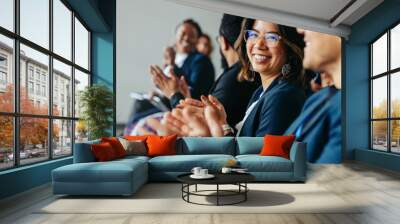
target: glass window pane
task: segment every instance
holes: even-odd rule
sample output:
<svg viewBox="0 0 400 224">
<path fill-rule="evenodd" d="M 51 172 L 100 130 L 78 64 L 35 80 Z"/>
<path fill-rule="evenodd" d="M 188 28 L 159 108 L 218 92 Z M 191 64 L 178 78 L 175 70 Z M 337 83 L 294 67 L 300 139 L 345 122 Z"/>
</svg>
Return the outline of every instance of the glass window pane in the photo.
<svg viewBox="0 0 400 224">
<path fill-rule="evenodd" d="M 20 164 L 25 164 L 32 163 L 49 159 L 48 146 L 48 119 L 23 117 L 20 120 Z"/>
<path fill-rule="evenodd" d="M 387 118 L 387 77 L 385 76 L 380 78 L 372 80 L 372 90 L 373 90 L 372 94 L 373 100 L 372 98 L 373 104 L 373 113 L 372 117 L 375 118 Z"/>
<path fill-rule="evenodd" d="M 49 58 L 48 56 L 22 44 L 21 43 L 20 64 L 20 80 L 21 84 L 20 95 L 20 107 L 21 113 L 30 114 L 34 114 L 47 115 L 48 113 L 49 100 L 48 87 L 48 66 Z"/>
<path fill-rule="evenodd" d="M 400 120 L 395 120 L 391 121 L 391 152 L 393 152 L 400 153 Z"/>
<path fill-rule="evenodd" d="M 43 47 L 48 48 L 49 42 L 49 0 L 20 0 L 20 31 L 22 36 L 31 41 Z"/>
<path fill-rule="evenodd" d="M 15 30 L 13 28 L 13 26 L 14 9 L 13 4 L 14 0 L 1 0 L 0 3 L 0 26 L 9 30 L 11 31 Z"/>
<path fill-rule="evenodd" d="M 13 118 L 9 116 L 0 116 L 0 166 L 0 170 L 7 168 L 12 167 L 14 163 L 13 144 L 13 128 L 14 130 L 13 122 Z"/>
<path fill-rule="evenodd" d="M 79 121 L 75 121 L 75 143 L 79 142 L 83 142 L 88 140 L 88 129 L 85 121 L 83 120 L 77 120 Z"/>
<path fill-rule="evenodd" d="M 2 35 L 0 35 L 0 112 L 14 112 L 14 87 L 13 58 L 13 40 Z"/>
<path fill-rule="evenodd" d="M 89 69 L 89 33 L 79 20 L 75 17 L 75 63 L 86 69 Z"/>
<path fill-rule="evenodd" d="M 373 75 L 381 74 L 382 73 L 387 71 L 387 34 L 385 34 L 374 43 L 373 42 L 372 49 L 373 47 L 372 57 Z"/>
<path fill-rule="evenodd" d="M 85 87 L 89 86 L 89 75 L 80 71 L 81 70 L 75 69 L 75 117 L 77 117 L 79 118 L 81 113 L 80 100 L 80 96 L 81 92 L 85 89 Z"/>
<path fill-rule="evenodd" d="M 400 24 L 391 30 L 391 69 L 394 69 L 400 67 Z"/>
<path fill-rule="evenodd" d="M 53 61 L 53 115 L 65 117 L 72 117 L 72 83 L 71 66 L 65 64 L 55 59 Z"/>
<path fill-rule="evenodd" d="M 372 124 L 372 135 L 373 145 L 373 149 L 384 151 L 387 151 L 387 121 L 373 121 Z"/>
<path fill-rule="evenodd" d="M 398 72 L 396 73 L 391 75 L 391 116 L 395 118 L 400 118 L 400 76 L 400 72 Z"/>
<path fill-rule="evenodd" d="M 72 12 L 59 0 L 53 0 L 53 18 L 54 16 L 53 25 L 53 51 L 71 61 L 72 42 L 71 44 L 72 32 L 72 24 L 71 20 L 72 16 Z"/>
<path fill-rule="evenodd" d="M 52 134 L 53 140 L 53 157 L 59 157 L 69 155 L 73 154 L 72 153 L 72 121 L 70 120 L 53 120 L 53 136 Z"/>
</svg>

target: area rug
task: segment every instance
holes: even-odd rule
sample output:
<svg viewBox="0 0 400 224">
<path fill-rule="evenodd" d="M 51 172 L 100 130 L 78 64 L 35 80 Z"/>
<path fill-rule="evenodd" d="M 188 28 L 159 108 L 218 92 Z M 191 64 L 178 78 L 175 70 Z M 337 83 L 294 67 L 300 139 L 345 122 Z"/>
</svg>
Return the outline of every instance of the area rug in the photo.
<svg viewBox="0 0 400 224">
<path fill-rule="evenodd" d="M 314 184 L 283 184 L 279 183 L 267 184 L 263 183 L 257 184 L 248 184 L 249 189 L 247 201 L 236 205 L 216 206 L 208 206 L 192 204 L 183 201 L 181 195 L 181 185 L 176 183 L 151 183 L 145 185 L 134 195 L 130 197 L 76 197 L 68 196 L 58 197 L 53 201 L 37 210 L 36 213 L 75 214 L 99 214 L 154 213 L 360 213 L 360 208 L 356 205 L 345 201 L 333 193 L 318 185 Z M 197 196 L 191 196 L 191 200 L 198 203 L 214 204 L 216 201 L 214 196 L 201 197 Z M 214 185 L 201 185 L 198 190 L 208 190 L 215 189 Z M 222 203 L 228 203 L 241 198 L 230 197 L 224 197 Z M 223 188 L 228 189 L 233 188 L 233 186 Z"/>
</svg>

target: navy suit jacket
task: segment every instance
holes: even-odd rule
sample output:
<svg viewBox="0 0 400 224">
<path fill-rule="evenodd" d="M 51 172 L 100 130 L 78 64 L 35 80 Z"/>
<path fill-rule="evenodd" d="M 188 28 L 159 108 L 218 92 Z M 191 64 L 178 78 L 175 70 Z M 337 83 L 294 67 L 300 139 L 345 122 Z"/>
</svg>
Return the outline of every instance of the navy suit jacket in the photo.
<svg viewBox="0 0 400 224">
<path fill-rule="evenodd" d="M 240 131 L 239 136 L 253 136 L 262 137 L 267 134 L 278 135 L 282 135 L 285 131 L 300 113 L 306 98 L 304 90 L 278 77 L 271 84 L 264 92 L 262 86 L 255 91 L 249 105 L 250 105 L 258 99 L 261 93 L 263 94 L 245 121 L 241 130 Z"/>
<path fill-rule="evenodd" d="M 316 163 L 340 163 L 342 158 L 341 151 L 341 95 L 340 91 L 333 87 L 327 87 L 310 96 L 310 97 L 306 102 L 299 117 L 293 123 L 286 132 L 286 134 L 296 134 L 296 139 L 307 143 L 307 157 L 309 162 Z"/>
<path fill-rule="evenodd" d="M 184 76 L 189 85 L 192 98 L 199 99 L 201 95 L 206 95 L 209 91 L 213 84 L 215 79 L 215 72 L 212 63 L 208 57 L 195 51 L 188 55 L 183 64 L 180 68 L 175 67 L 174 69 L 176 74 L 179 76 Z"/>
</svg>

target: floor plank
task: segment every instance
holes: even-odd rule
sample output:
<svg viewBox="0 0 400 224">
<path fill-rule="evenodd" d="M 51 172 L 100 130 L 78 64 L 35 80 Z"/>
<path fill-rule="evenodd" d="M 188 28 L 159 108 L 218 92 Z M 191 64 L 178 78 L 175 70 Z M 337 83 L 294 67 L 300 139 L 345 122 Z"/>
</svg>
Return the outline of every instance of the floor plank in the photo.
<svg viewBox="0 0 400 224">
<path fill-rule="evenodd" d="M 333 224 L 337 223 L 344 224 L 400 224 L 400 174 L 352 162 L 348 162 L 338 165 L 310 165 L 307 183 L 314 183 L 322 186 L 350 203 L 356 203 L 363 206 L 361 213 L 357 214 L 149 214 L 37 214 L 33 211 L 57 199 L 51 193 L 50 185 L 45 185 L 7 199 L 0 201 L 0 223 L 31 224 L 65 224 L 69 223 L 90 224 L 96 223 L 113 224 L 193 224 L 218 224 L 222 223 L 239 224 L 260 224 L 265 223 L 272 224 L 291 223 L 317 224 L 322 223 Z"/>
</svg>

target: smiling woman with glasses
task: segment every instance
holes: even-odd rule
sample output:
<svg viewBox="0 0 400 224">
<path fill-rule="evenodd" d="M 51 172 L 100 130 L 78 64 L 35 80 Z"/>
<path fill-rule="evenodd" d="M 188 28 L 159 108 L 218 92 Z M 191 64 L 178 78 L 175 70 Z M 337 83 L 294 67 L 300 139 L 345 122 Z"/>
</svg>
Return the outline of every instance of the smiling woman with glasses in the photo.
<svg viewBox="0 0 400 224">
<path fill-rule="evenodd" d="M 204 108 L 204 120 L 196 119 L 189 110 L 183 110 L 183 115 L 180 119 L 185 121 L 178 127 L 183 130 L 186 124 L 195 124 L 196 136 L 200 133 L 209 133 L 213 136 L 235 135 L 238 136 L 262 137 L 267 134 L 276 135 L 282 135 L 289 126 L 296 118 L 300 113 L 306 97 L 302 84 L 303 70 L 302 63 L 304 43 L 302 36 L 298 34 L 295 28 L 279 25 L 258 20 L 247 19 L 243 21 L 240 35 L 235 44 L 235 48 L 239 54 L 239 58 L 242 68 L 238 76 L 238 80 L 254 81 L 260 79 L 262 84 L 254 93 L 248 105 L 245 115 L 241 121 L 236 125 L 234 131 L 228 124 L 226 119 L 227 115 L 223 105 L 213 96 L 205 97 L 201 98 L 202 102 L 192 102 L 186 101 L 182 103 Z"/>
</svg>

